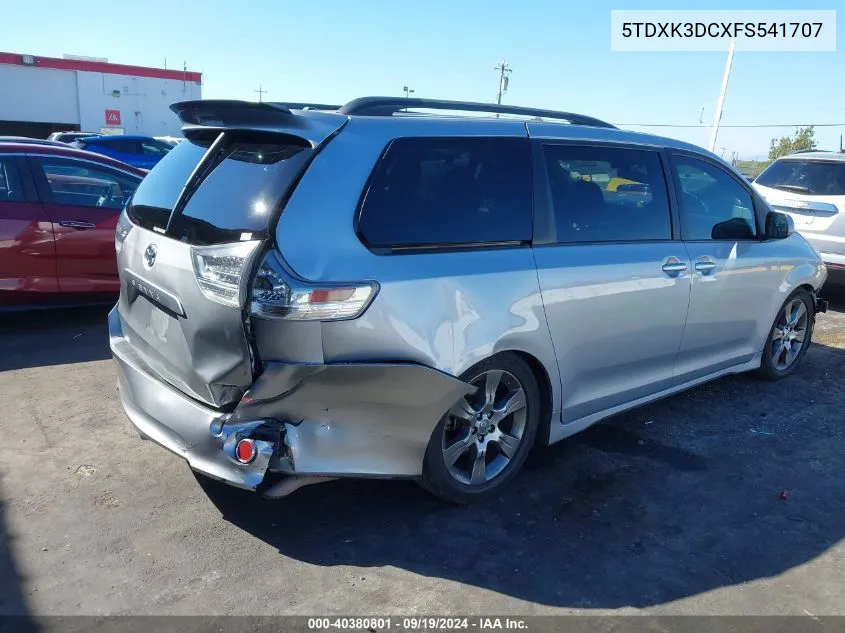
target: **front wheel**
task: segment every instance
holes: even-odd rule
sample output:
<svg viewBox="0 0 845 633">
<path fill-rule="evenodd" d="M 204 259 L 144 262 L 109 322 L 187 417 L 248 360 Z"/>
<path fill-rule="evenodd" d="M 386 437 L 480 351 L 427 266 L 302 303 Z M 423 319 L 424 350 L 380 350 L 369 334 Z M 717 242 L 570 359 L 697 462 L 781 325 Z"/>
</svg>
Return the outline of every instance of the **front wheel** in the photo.
<svg viewBox="0 0 845 633">
<path fill-rule="evenodd" d="M 517 355 L 503 354 L 482 362 L 465 372 L 461 379 L 477 388 L 475 392 L 458 401 L 436 426 L 428 445 L 423 463 L 422 485 L 432 493 L 448 501 L 464 504 L 497 494 L 502 487 L 515 476 L 527 457 L 536 436 L 540 413 L 540 397 L 537 382 L 529 366 Z"/>
<path fill-rule="evenodd" d="M 815 315 L 812 294 L 800 288 L 790 295 L 781 308 L 771 329 L 763 350 L 761 366 L 757 373 L 762 378 L 769 380 L 778 380 L 791 374 L 794 370 L 810 345 Z"/>
</svg>

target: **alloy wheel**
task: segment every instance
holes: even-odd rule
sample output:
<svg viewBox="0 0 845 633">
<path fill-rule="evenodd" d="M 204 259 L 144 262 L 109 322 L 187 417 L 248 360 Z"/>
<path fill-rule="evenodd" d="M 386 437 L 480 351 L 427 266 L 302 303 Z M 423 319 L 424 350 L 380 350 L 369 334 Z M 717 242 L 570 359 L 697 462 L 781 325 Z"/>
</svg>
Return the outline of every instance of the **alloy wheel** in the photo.
<svg viewBox="0 0 845 633">
<path fill-rule="evenodd" d="M 503 472 L 511 462 L 520 446 L 526 429 L 527 403 L 524 389 L 515 376 L 507 371 L 494 369 L 483 372 L 468 383 L 478 388 L 476 392 L 460 400 L 449 412 L 442 445 L 444 462 L 451 476 L 461 483 L 474 486 L 485 484 Z"/>
<path fill-rule="evenodd" d="M 804 301 L 796 297 L 785 305 L 772 331 L 771 342 L 772 361 L 776 369 L 780 371 L 788 369 L 797 359 L 803 347 L 807 333 L 809 315 Z"/>
</svg>

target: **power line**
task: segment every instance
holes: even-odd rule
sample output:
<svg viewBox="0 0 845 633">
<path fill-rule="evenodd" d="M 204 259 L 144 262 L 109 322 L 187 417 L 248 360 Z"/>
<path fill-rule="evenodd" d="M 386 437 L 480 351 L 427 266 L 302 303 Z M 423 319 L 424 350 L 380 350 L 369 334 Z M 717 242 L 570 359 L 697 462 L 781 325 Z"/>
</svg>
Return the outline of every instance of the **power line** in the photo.
<svg viewBox="0 0 845 633">
<path fill-rule="evenodd" d="M 731 125 L 721 124 L 720 127 L 725 128 L 757 128 L 796 127 L 840 127 L 845 126 L 845 123 L 807 123 L 805 124 L 735 124 Z M 648 123 L 644 124 L 636 123 L 617 123 L 616 126 L 645 127 L 686 128 L 709 128 L 712 126 L 705 124 L 662 124 Z"/>
</svg>

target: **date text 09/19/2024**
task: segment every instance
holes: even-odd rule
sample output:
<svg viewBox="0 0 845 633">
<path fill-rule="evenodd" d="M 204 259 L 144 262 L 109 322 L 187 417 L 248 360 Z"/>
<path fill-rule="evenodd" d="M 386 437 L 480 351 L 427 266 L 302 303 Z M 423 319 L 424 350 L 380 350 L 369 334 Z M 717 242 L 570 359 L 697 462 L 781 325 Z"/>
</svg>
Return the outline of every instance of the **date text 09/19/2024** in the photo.
<svg viewBox="0 0 845 633">
<path fill-rule="evenodd" d="M 407 617 L 362 617 L 308 618 L 308 629 L 314 631 L 361 630 L 380 631 L 393 629 L 407 631 L 438 631 L 461 630 L 491 631 L 504 630 L 528 630 L 527 624 L 523 619 L 507 617 L 438 617 L 411 616 Z"/>
</svg>

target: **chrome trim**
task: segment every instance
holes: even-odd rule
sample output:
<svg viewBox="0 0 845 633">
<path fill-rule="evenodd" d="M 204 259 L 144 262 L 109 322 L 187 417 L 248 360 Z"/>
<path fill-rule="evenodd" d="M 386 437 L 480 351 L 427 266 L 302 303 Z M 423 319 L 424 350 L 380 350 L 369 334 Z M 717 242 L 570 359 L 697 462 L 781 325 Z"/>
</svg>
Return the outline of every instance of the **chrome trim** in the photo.
<svg viewBox="0 0 845 633">
<path fill-rule="evenodd" d="M 58 222 L 60 226 L 68 228 L 81 229 L 87 229 L 96 228 L 96 224 L 87 221 L 73 220 L 62 220 Z"/>
<path fill-rule="evenodd" d="M 128 294 L 127 298 L 130 303 L 136 299 L 138 295 L 142 295 L 182 317 L 187 316 L 181 301 L 178 297 L 143 278 L 127 268 L 124 268 L 123 273 L 127 280 L 127 289 L 132 289 L 134 292 L 134 296 Z"/>
</svg>

